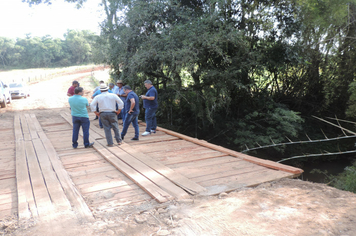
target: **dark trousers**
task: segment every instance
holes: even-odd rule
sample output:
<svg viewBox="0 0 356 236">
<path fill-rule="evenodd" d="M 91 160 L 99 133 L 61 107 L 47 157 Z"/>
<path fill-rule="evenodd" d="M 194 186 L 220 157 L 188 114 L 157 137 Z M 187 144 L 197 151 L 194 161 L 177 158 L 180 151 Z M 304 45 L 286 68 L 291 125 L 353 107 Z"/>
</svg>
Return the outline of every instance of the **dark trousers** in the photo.
<svg viewBox="0 0 356 236">
<path fill-rule="evenodd" d="M 152 130 L 156 130 L 157 126 L 156 115 L 157 108 L 146 108 L 145 111 L 145 117 L 146 127 L 146 131 L 149 132 Z"/>
<path fill-rule="evenodd" d="M 126 135 L 128 128 L 131 122 L 135 130 L 135 134 L 134 138 L 138 138 L 139 136 L 138 116 L 139 114 L 134 115 L 132 114 L 128 114 L 127 112 L 123 125 L 123 129 L 121 135 L 121 137 L 124 137 Z"/>
<path fill-rule="evenodd" d="M 80 127 L 82 127 L 83 135 L 84 146 L 86 147 L 89 146 L 89 133 L 90 123 L 89 118 L 84 117 L 80 117 L 72 116 L 73 129 L 72 140 L 72 146 L 75 148 L 77 148 L 78 144 L 78 138 Z"/>
</svg>

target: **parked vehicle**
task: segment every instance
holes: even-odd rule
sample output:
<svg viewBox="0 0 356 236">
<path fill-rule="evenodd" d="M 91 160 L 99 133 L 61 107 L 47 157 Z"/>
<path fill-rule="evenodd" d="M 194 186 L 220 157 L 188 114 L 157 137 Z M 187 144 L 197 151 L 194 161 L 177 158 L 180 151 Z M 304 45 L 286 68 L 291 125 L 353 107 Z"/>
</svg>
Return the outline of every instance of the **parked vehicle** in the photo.
<svg viewBox="0 0 356 236">
<path fill-rule="evenodd" d="M 11 103 L 11 95 L 9 91 L 8 85 L 3 83 L 4 82 L 0 81 L 0 104 L 1 108 L 5 108 L 7 104 L 7 103 Z"/>
<path fill-rule="evenodd" d="M 26 84 L 22 83 L 10 83 L 9 86 L 11 88 L 9 88 L 11 95 L 12 98 L 20 98 L 22 97 L 26 98 L 31 95 L 28 87 Z"/>
</svg>

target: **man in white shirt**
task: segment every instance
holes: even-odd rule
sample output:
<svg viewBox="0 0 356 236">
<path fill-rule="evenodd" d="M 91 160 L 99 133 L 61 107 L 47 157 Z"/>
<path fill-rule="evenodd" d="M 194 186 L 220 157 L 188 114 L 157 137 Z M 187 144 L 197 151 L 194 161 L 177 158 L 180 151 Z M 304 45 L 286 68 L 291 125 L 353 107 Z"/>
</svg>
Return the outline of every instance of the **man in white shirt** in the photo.
<svg viewBox="0 0 356 236">
<path fill-rule="evenodd" d="M 104 129 L 107 142 L 107 146 L 112 147 L 113 145 L 113 141 L 111 132 L 111 128 L 113 128 L 116 140 L 119 146 L 122 142 L 121 137 L 118 125 L 118 121 L 117 116 L 122 110 L 124 105 L 122 101 L 116 94 L 110 93 L 108 91 L 109 88 L 103 83 L 100 87 L 101 94 L 96 96 L 93 100 L 90 105 L 92 111 L 98 116 L 100 116 Z M 98 104 L 99 112 L 96 111 L 96 107 Z M 118 105 L 118 110 L 116 110 L 116 105 Z"/>
</svg>

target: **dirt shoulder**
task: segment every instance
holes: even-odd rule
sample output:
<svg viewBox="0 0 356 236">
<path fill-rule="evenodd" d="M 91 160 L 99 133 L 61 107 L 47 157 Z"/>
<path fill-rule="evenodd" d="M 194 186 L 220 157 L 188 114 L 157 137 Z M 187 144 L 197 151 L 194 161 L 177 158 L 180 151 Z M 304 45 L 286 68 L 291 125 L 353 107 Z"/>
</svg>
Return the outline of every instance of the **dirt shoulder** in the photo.
<svg viewBox="0 0 356 236">
<path fill-rule="evenodd" d="M 238 191 L 207 197 L 194 197 L 179 201 L 174 201 L 164 204 L 159 204 L 152 200 L 141 205 L 125 206 L 108 211 L 94 211 L 95 221 L 90 223 L 78 222 L 65 222 L 63 216 L 63 222 L 58 222 L 59 231 L 55 231 L 45 222 L 38 222 L 30 221 L 19 225 L 15 216 L 0 220 L 0 235 L 120 235 L 185 235 L 189 236 L 200 235 L 273 235 L 277 236 L 294 235 L 356 235 L 356 194 L 339 190 L 326 185 L 308 182 L 300 180 L 285 179 L 251 188 L 245 188 Z M 0 109 L 0 119 L 9 119 L 18 111 L 30 110 L 37 114 L 56 115 L 61 110 L 68 108 L 66 92 L 72 80 L 77 79 L 85 89 L 86 97 L 90 97 L 94 86 L 88 74 L 67 75 L 31 85 L 31 97 L 27 99 L 15 99 L 11 105 L 5 109 Z"/>
</svg>

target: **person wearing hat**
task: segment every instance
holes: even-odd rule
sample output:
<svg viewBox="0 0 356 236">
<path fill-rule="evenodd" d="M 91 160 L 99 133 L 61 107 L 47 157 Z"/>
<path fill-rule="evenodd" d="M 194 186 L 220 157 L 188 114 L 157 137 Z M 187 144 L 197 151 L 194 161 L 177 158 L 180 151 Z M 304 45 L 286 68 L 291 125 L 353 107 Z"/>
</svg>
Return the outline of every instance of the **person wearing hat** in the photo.
<svg viewBox="0 0 356 236">
<path fill-rule="evenodd" d="M 92 99 L 98 95 L 101 94 L 100 85 L 99 88 L 92 96 Z M 103 127 L 101 120 L 97 115 L 96 118 L 93 120 L 99 119 L 99 124 L 100 128 L 104 128 Z M 108 92 L 110 93 L 114 93 L 109 89 Z M 106 86 L 105 83 L 101 83 L 101 85 Z M 97 108 L 97 112 L 99 112 L 98 107 Z"/>
<path fill-rule="evenodd" d="M 95 144 L 89 142 L 89 131 L 90 123 L 87 108 L 89 106 L 88 99 L 84 97 L 82 97 L 83 93 L 83 88 L 81 87 L 76 87 L 74 90 L 74 95 L 70 97 L 69 97 L 68 101 L 70 105 L 73 125 L 72 142 L 72 147 L 77 149 L 78 145 L 78 138 L 80 127 L 82 127 L 83 133 L 83 139 L 85 148 L 89 148 L 93 146 Z"/>
<path fill-rule="evenodd" d="M 126 102 L 127 95 L 124 90 L 123 86 L 123 82 L 122 80 L 118 80 L 116 83 L 117 85 L 117 90 L 114 90 L 114 93 L 117 94 L 118 98 L 119 96 L 120 98 L 123 102 L 124 103 L 124 107 L 122 111 L 118 117 L 119 118 L 117 119 L 122 118 L 123 123 L 125 122 L 126 114 L 127 114 L 125 106 L 125 102 Z"/>
<path fill-rule="evenodd" d="M 107 146 L 112 147 L 113 145 L 113 140 L 111 132 L 111 128 L 114 130 L 115 138 L 119 146 L 122 142 L 121 137 L 119 130 L 117 116 L 123 108 L 123 103 L 121 99 L 116 95 L 107 91 L 110 89 L 103 83 L 100 87 L 101 94 L 95 96 L 93 100 L 90 105 L 91 109 L 96 115 L 100 117 L 104 129 L 105 135 L 107 142 Z M 119 108 L 116 111 L 116 105 Z M 96 110 L 98 104 L 98 111 Z"/>
</svg>

